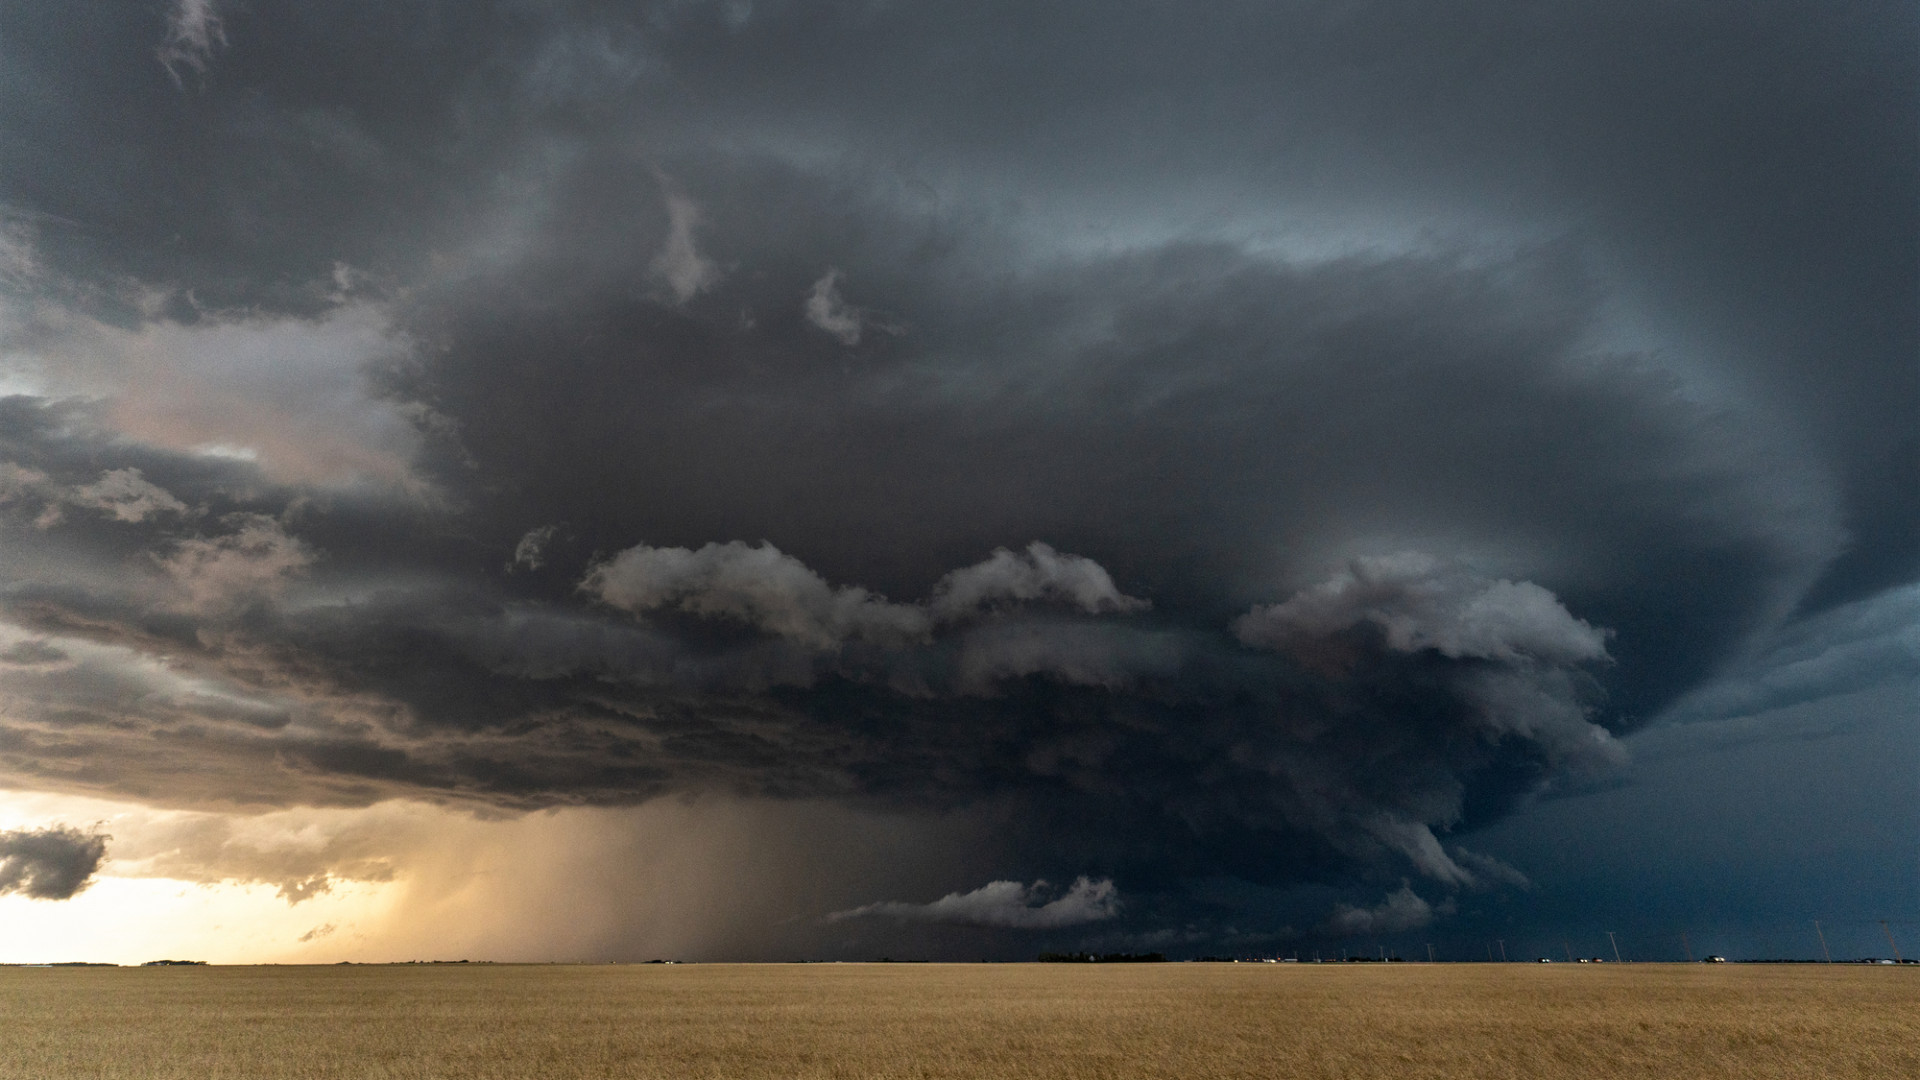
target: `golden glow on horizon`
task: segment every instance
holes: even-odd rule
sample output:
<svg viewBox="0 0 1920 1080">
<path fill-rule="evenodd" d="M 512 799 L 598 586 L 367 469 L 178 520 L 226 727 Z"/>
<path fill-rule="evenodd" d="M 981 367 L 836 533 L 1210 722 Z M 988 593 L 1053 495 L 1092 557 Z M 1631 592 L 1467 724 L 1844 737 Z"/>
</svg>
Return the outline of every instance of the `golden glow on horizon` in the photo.
<svg viewBox="0 0 1920 1080">
<path fill-rule="evenodd" d="M 392 909 L 400 885 L 353 883 L 291 906 L 269 884 L 199 884 L 168 879 L 102 876 L 84 892 L 67 901 L 32 900 L 16 895 L 0 898 L 0 962 L 29 964 L 71 961 L 135 964 L 158 959 L 202 960 L 213 963 L 329 962 L 365 944 L 365 927 L 378 926 Z"/>
<path fill-rule="evenodd" d="M 192 881 L 168 875 L 165 867 L 182 865 L 181 849 L 194 844 L 231 847 L 238 838 L 246 854 L 265 855 L 325 844 L 319 823 L 302 817 L 339 819 L 366 811 L 288 811 L 259 815 L 231 815 L 166 810 L 86 797 L 30 792 L 0 792 L 0 831 L 61 825 L 103 832 L 111 836 L 107 860 L 89 887 L 68 900 L 36 900 L 17 894 L 0 897 L 0 963 L 36 963 L 75 961 L 133 964 L 158 959 L 205 960 L 212 963 L 329 962 L 349 956 L 385 923 L 406 890 L 403 882 L 333 880 L 292 904 L 275 883 L 231 877 Z"/>
<path fill-rule="evenodd" d="M 314 963 L 468 959 L 530 962 L 653 958 L 738 959 L 783 948 L 796 928 L 846 938 L 862 928 L 826 922 L 826 913 L 897 896 L 933 898 L 960 885 L 944 869 L 945 853 L 969 848 L 972 825 L 965 816 L 912 818 L 867 814 L 823 803 L 668 797 L 631 807 L 551 809 L 514 815 L 400 800 L 358 808 L 293 808 L 259 811 L 174 810 L 80 796 L 0 790 L 0 830 L 68 826 L 108 833 L 107 857 L 92 885 L 68 901 L 0 897 L 0 963 L 202 961 L 220 963 Z"/>
</svg>

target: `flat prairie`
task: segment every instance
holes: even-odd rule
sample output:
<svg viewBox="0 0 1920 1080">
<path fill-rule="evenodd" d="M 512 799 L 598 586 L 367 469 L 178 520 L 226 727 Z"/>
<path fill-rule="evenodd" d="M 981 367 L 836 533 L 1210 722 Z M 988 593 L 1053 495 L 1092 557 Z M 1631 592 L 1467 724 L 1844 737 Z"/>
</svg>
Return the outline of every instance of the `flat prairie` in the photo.
<svg viewBox="0 0 1920 1080">
<path fill-rule="evenodd" d="M 962 965 L 871 965 L 532 966 L 528 965 L 0 969 L 0 1074 L 9 1080 L 439 1078 L 885 1078 L 1308 1077 L 1315 1078 L 1920 1077 L 1920 969 L 1842 965 Z"/>
</svg>

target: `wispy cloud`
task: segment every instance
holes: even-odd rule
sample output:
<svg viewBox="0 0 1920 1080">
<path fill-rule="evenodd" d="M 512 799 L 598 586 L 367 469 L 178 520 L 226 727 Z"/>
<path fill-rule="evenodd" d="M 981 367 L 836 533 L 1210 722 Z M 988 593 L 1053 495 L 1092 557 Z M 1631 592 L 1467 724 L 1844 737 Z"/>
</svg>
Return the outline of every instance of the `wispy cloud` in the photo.
<svg viewBox="0 0 1920 1080">
<path fill-rule="evenodd" d="M 156 52 L 160 61 L 177 84 L 182 84 L 182 68 L 203 76 L 214 53 L 227 45 L 225 26 L 218 9 L 220 0 L 177 0 L 168 14 L 166 37 Z"/>
</svg>

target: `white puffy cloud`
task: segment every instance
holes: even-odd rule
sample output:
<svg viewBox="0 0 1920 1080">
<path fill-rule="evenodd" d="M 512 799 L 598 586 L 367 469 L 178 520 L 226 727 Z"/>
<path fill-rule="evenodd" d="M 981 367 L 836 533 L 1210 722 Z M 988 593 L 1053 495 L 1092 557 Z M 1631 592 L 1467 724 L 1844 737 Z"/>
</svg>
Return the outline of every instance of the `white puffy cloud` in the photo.
<svg viewBox="0 0 1920 1080">
<path fill-rule="evenodd" d="M 699 549 L 637 545 L 590 569 L 579 588 L 610 606 L 633 612 L 672 608 L 699 616 L 728 618 L 815 649 L 833 650 L 855 637 L 889 645 L 928 640 L 936 625 L 1001 607 L 1044 601 L 1060 602 L 1088 614 L 1144 611 L 1148 602 L 1122 594 L 1098 562 L 1035 542 L 1021 555 L 999 548 L 987 560 L 944 575 L 926 604 L 894 602 L 861 586 L 832 586 L 814 570 L 765 541 L 757 546 L 733 541 L 705 545 Z M 1007 639 L 992 649 L 983 641 L 973 655 L 977 670 L 1020 674 L 1057 667 Z M 537 530 L 521 540 L 521 549 L 542 544 L 547 537 Z M 1083 682 L 1103 683 L 1107 677 L 1089 673 Z M 516 550 L 516 562 L 523 561 L 524 550 Z"/>
<path fill-rule="evenodd" d="M 830 914 L 830 921 L 876 915 L 909 921 L 1020 929 L 1056 929 L 1109 919 L 1118 914 L 1121 901 L 1112 880 L 1080 876 L 1066 892 L 1053 900 L 1041 902 L 1047 893 L 1047 882 L 1038 880 L 1031 886 L 1015 881 L 997 880 L 966 893 L 954 892 L 926 904 L 884 901 Z"/>
<path fill-rule="evenodd" d="M 996 549 L 986 561 L 950 572 L 936 584 L 930 606 L 935 616 L 943 620 L 958 619 L 998 603 L 1050 600 L 1064 603 L 1089 613 L 1142 611 L 1150 607 L 1150 602 L 1121 593 L 1108 572 L 1098 562 L 1082 556 L 1061 553 L 1038 540 L 1017 554 L 1004 548 Z"/>
<path fill-rule="evenodd" d="M 855 636 L 884 642 L 909 640 L 924 636 L 930 627 L 926 614 L 914 605 L 894 604 L 860 586 L 833 587 L 803 563 L 765 542 L 756 547 L 737 541 L 710 543 L 699 549 L 637 545 L 592 568 L 579 587 L 606 604 L 632 612 L 670 608 L 701 616 L 729 618 L 812 648 L 831 651 Z"/>
</svg>

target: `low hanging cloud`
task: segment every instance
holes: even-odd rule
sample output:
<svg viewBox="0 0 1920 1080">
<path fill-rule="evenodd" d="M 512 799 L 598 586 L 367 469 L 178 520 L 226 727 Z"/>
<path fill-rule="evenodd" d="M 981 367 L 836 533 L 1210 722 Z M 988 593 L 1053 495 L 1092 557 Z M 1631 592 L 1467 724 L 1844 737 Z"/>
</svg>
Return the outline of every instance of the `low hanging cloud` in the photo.
<svg viewBox="0 0 1920 1080">
<path fill-rule="evenodd" d="M 592 568 L 579 588 L 610 606 L 635 612 L 671 607 L 694 615 L 730 619 L 815 649 L 830 650 L 857 636 L 884 641 L 923 637 L 929 625 L 925 614 L 914 606 L 895 604 L 859 586 L 834 587 L 803 563 L 765 542 L 758 546 L 734 541 L 708 544 L 697 550 L 635 546 Z"/>
<path fill-rule="evenodd" d="M 68 827 L 0 831 L 0 896 L 17 893 L 33 899 L 68 900 L 89 886 L 105 855 L 108 837 Z"/>
<path fill-rule="evenodd" d="M 1432 923 L 1436 913 L 1435 907 L 1403 884 L 1401 888 L 1390 894 L 1378 905 L 1363 908 L 1343 903 L 1337 906 L 1323 929 L 1328 933 L 1343 936 L 1397 933 L 1422 928 Z"/>
<path fill-rule="evenodd" d="M 926 604 L 898 603 L 858 585 L 835 587 L 810 567 L 764 541 L 758 546 L 732 541 L 708 544 L 697 550 L 636 545 L 591 568 L 580 584 L 580 590 L 613 607 L 635 613 L 668 608 L 703 617 L 727 619 L 815 649 L 832 650 L 853 639 L 900 645 L 927 639 L 938 623 L 949 623 L 997 609 L 1050 600 L 1088 614 L 1140 612 L 1150 607 L 1147 601 L 1121 594 L 1107 571 L 1092 559 L 1058 552 L 1043 542 L 1034 542 L 1021 555 L 999 548 L 987 560 L 943 575 Z M 518 562 L 539 530 L 524 537 L 514 556 Z"/>
<path fill-rule="evenodd" d="M 1280 604 L 1257 606 L 1233 624 L 1237 637 L 1249 646 L 1285 649 L 1290 646 L 1326 640 L 1365 624 L 1381 634 L 1387 647 L 1401 654 L 1432 650 L 1452 659 L 1471 658 L 1510 662 L 1528 660 L 1567 665 L 1605 660 L 1607 633 L 1571 615 L 1551 592 L 1531 582 L 1488 580 L 1419 552 L 1392 555 L 1355 558 L 1342 572 Z"/>
<path fill-rule="evenodd" d="M 928 606 L 937 619 L 960 619 L 997 603 L 1019 603 L 1048 599 L 1063 602 L 1088 613 L 1144 611 L 1151 606 L 1148 601 L 1122 594 L 1106 569 L 1096 562 L 1082 556 L 1057 552 L 1050 546 L 1037 540 L 1020 553 L 998 548 L 986 561 L 950 572 L 937 583 Z"/>
<path fill-rule="evenodd" d="M 1112 880 L 1081 876 L 1062 894 L 1048 901 L 1051 891 L 1044 880 L 1029 885 L 1009 880 L 994 881 L 967 893 L 953 892 L 926 904 L 884 901 L 827 915 L 830 922 L 876 915 L 906 921 L 971 926 L 1034 930 L 1058 929 L 1111 919 L 1120 913 L 1121 900 Z"/>
<path fill-rule="evenodd" d="M 1421 552 L 1355 558 L 1340 572 L 1279 604 L 1259 605 L 1233 621 L 1234 635 L 1245 645 L 1289 654 L 1313 668 L 1351 671 L 1368 653 L 1415 656 L 1427 652 L 1461 664 L 1449 682 L 1487 739 L 1519 737 L 1545 750 L 1558 766 L 1596 770 L 1625 762 L 1625 751 L 1611 733 L 1594 722 L 1583 671 L 1608 661 L 1607 632 L 1573 616 L 1551 592 L 1534 583 L 1487 578 Z M 1413 843 L 1397 845 L 1432 866 L 1453 866 L 1429 836 L 1416 829 Z"/>
</svg>

